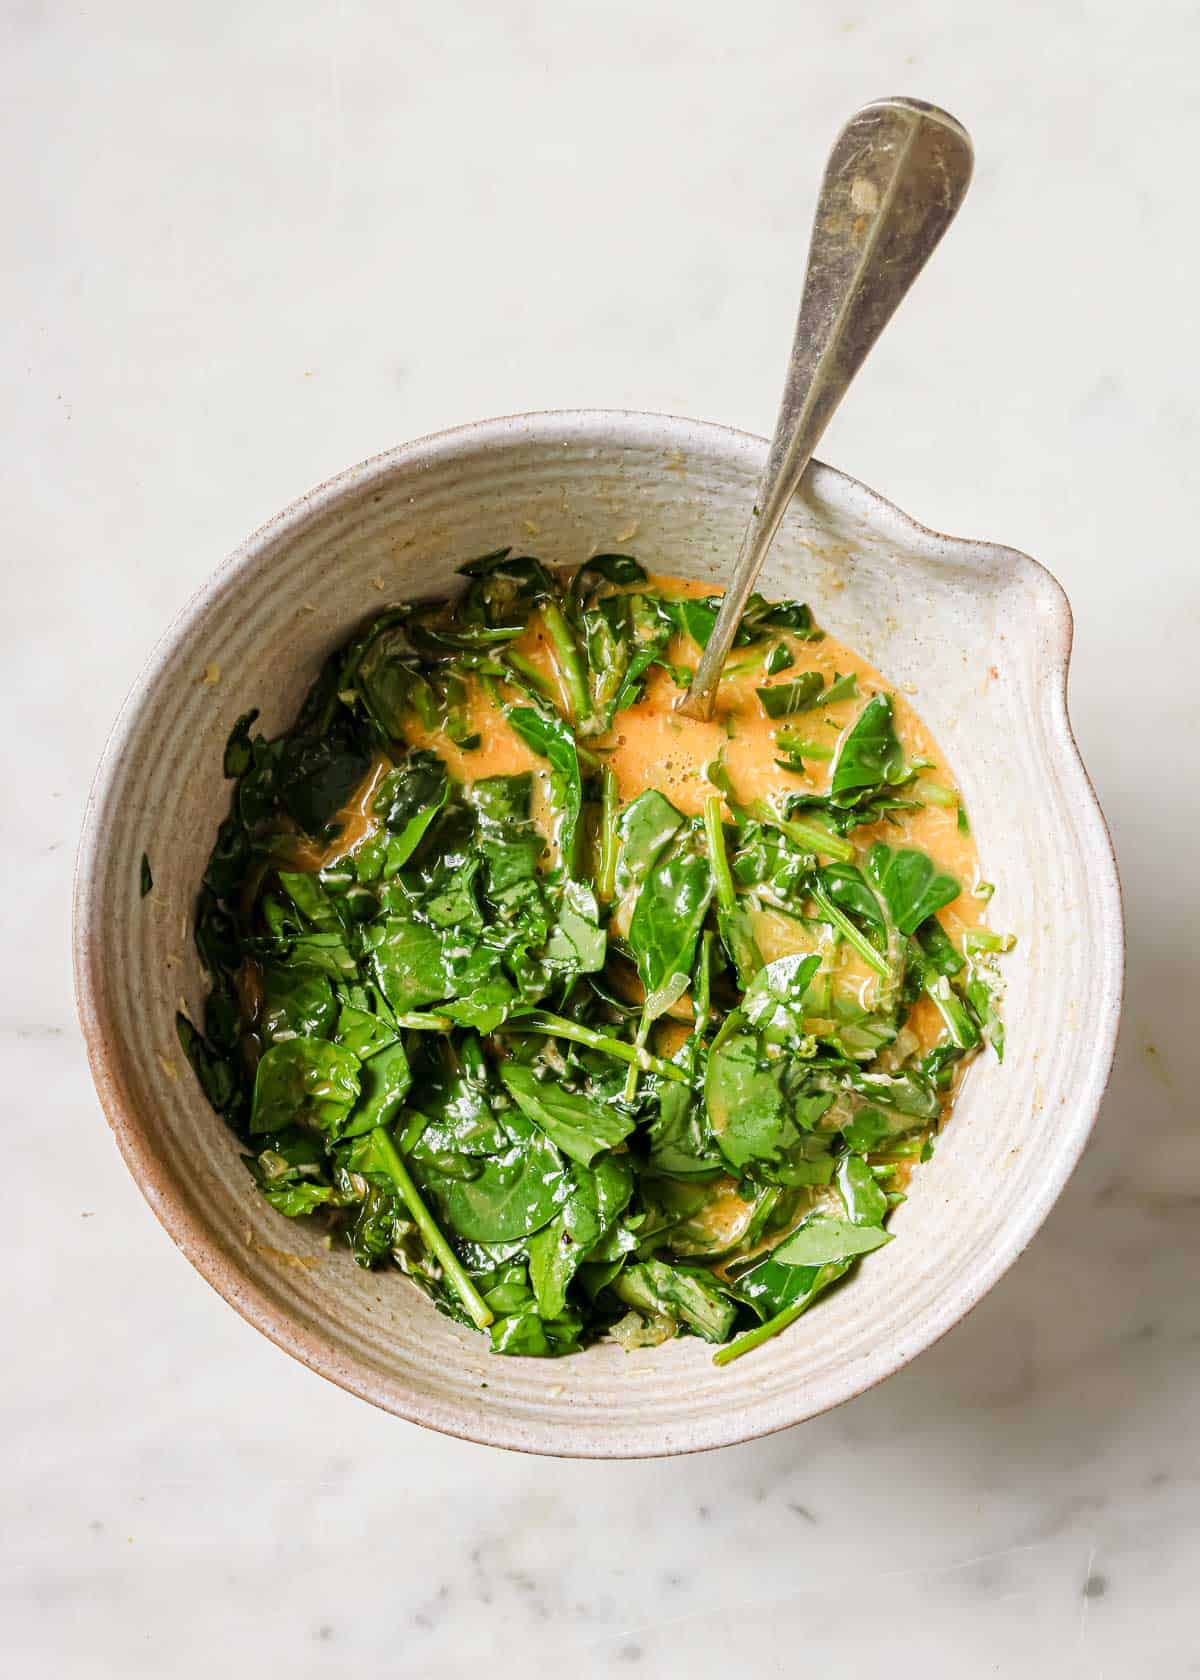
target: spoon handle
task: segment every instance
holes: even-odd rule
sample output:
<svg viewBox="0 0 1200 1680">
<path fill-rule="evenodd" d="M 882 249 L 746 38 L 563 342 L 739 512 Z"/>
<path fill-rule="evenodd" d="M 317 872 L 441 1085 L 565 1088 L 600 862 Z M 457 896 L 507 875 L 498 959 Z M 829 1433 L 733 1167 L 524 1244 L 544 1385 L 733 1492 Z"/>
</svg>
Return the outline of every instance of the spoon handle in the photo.
<svg viewBox="0 0 1200 1680">
<path fill-rule="evenodd" d="M 832 148 L 817 205 L 802 300 L 775 433 L 752 513 L 715 627 L 679 711 L 702 720 L 711 716 L 720 675 L 747 602 L 776 531 L 827 424 L 860 365 L 953 219 L 971 178 L 973 152 L 967 132 L 949 114 L 923 101 L 895 98 L 867 105 L 850 119 Z"/>
</svg>

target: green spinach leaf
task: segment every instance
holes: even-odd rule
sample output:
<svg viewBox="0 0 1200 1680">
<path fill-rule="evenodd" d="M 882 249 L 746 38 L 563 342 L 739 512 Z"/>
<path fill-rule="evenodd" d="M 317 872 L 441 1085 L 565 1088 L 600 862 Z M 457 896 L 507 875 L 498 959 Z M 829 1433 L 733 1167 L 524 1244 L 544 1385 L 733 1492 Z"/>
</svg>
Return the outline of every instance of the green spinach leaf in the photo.
<svg viewBox="0 0 1200 1680">
<path fill-rule="evenodd" d="M 817 1267 L 847 1259 L 857 1255 L 871 1252 L 892 1240 L 891 1235 L 876 1225 L 856 1224 L 830 1216 L 814 1215 L 773 1252 L 773 1259 L 779 1264 L 801 1267 Z"/>
<path fill-rule="evenodd" d="M 500 1153 L 477 1161 L 478 1169 L 470 1177 L 447 1174 L 416 1152 L 411 1159 L 414 1172 L 435 1202 L 444 1224 L 468 1241 L 492 1244 L 527 1237 L 549 1223 L 571 1192 L 571 1182 L 555 1146 L 532 1128 L 530 1137 L 518 1139 Z"/>
<path fill-rule="evenodd" d="M 722 1156 L 734 1171 L 739 1173 L 754 1162 L 777 1162 L 799 1137 L 784 1093 L 780 1061 L 768 1059 L 757 1033 L 746 1028 L 739 1016 L 733 1014 L 719 1032 L 709 1056 L 705 1089 L 709 1126 Z"/>
<path fill-rule="evenodd" d="M 824 678 L 820 672 L 814 670 L 802 673 L 799 677 L 785 683 L 757 688 L 756 692 L 765 713 L 770 719 L 780 719 L 806 710 L 819 703 L 824 685 Z"/>
<path fill-rule="evenodd" d="M 558 845 L 567 873 L 574 873 L 576 866 L 576 838 L 582 804 L 582 784 L 577 748 L 573 732 L 565 720 L 527 707 L 516 706 L 509 709 L 508 720 L 515 731 L 533 750 L 546 758 L 551 766 L 551 781 L 559 812 Z"/>
<path fill-rule="evenodd" d="M 676 846 L 652 865 L 641 887 L 629 924 L 628 940 L 646 996 L 645 1010 L 652 1019 L 676 1001 L 689 984 L 699 936 L 713 891 L 712 874 L 708 858 L 684 846 Z"/>
<path fill-rule="evenodd" d="M 960 885 L 956 878 L 938 871 L 926 852 L 910 848 L 893 849 L 881 842 L 872 846 L 867 857 L 867 870 L 888 905 L 894 920 L 902 933 L 911 934 L 936 911 L 952 902 L 960 893 Z"/>
<path fill-rule="evenodd" d="M 633 1120 L 608 1103 L 563 1089 L 551 1080 L 539 1080 L 532 1067 L 510 1062 L 501 1067 L 501 1076 L 507 1089 L 522 1111 L 562 1152 L 585 1167 L 590 1165 L 597 1155 L 620 1144 L 633 1131 Z"/>
<path fill-rule="evenodd" d="M 442 936 L 434 929 L 418 921 L 393 916 L 364 930 L 363 942 L 372 959 L 376 981 L 392 1010 L 403 1012 L 436 1002 L 448 996 L 454 986 Z"/>
<path fill-rule="evenodd" d="M 858 803 L 865 795 L 873 794 L 906 780 L 909 774 L 894 726 L 892 702 L 889 696 L 881 693 L 869 700 L 853 726 L 842 741 L 832 772 L 830 797 L 834 806 Z"/>
<path fill-rule="evenodd" d="M 661 854 L 683 825 L 684 818 L 665 797 L 655 789 L 647 789 L 622 809 L 617 825 L 619 845 L 616 867 L 616 890 L 619 897 L 625 897 L 640 889 Z"/>
<path fill-rule="evenodd" d="M 265 1040 L 272 1041 L 287 1036 L 324 1038 L 331 1037 L 338 1018 L 338 1008 L 329 979 L 318 970 L 265 964 L 262 970 L 262 1002 L 259 1017 L 259 1027 Z"/>
<path fill-rule="evenodd" d="M 659 1313 L 683 1322 L 696 1334 L 709 1342 L 718 1343 L 726 1339 L 737 1314 L 732 1301 L 718 1289 L 710 1274 L 698 1269 L 649 1260 L 625 1268 L 612 1286 L 622 1301 L 646 1313 Z"/>
<path fill-rule="evenodd" d="M 296 1038 L 280 1041 L 267 1050 L 257 1066 L 249 1130 L 253 1134 L 279 1131 L 293 1125 L 309 1126 L 338 1138 L 360 1092 L 359 1060 L 349 1050 L 316 1038 Z"/>
</svg>

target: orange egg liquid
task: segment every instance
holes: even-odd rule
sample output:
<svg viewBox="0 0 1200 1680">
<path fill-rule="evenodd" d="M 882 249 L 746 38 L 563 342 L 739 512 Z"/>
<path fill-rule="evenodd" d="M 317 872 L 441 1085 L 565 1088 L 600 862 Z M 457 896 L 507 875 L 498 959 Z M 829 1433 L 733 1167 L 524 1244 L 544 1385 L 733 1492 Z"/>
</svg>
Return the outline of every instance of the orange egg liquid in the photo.
<svg viewBox="0 0 1200 1680">
<path fill-rule="evenodd" d="M 615 770 L 622 804 L 655 787 L 686 815 L 700 815 L 707 797 L 719 792 L 707 778 L 706 768 L 721 755 L 739 803 L 796 792 L 822 794 L 828 787 L 834 749 L 869 697 L 881 691 L 891 694 L 895 729 L 906 758 L 931 761 L 921 778 L 944 800 L 855 831 L 851 839 L 863 851 L 876 840 L 923 849 L 940 869 L 961 881 L 963 892 L 937 916 L 957 946 L 964 932 L 981 921 L 983 902 L 972 894 L 981 877 L 974 838 L 958 828 L 958 787 L 935 740 L 905 697 L 895 692 L 866 660 L 831 636 L 812 642 L 781 632 L 772 639 L 786 643 L 794 663 L 775 678 L 764 677 L 761 648 L 733 649 L 710 722 L 687 719 L 674 708 L 680 692 L 668 670 L 652 667 L 640 701 L 618 714 L 611 732 L 586 741 Z M 439 730 L 425 729 L 414 716 L 406 730 L 411 745 L 436 751 L 453 777 L 466 784 L 488 776 L 531 772 L 534 786 L 533 817 L 553 845 L 553 821 L 547 764 L 524 743 L 475 679 L 468 684 L 467 714 L 470 730 L 482 737 L 478 748 L 464 752 Z M 856 676 L 858 695 L 781 720 L 767 717 L 755 691 L 768 682 L 789 683 L 807 671 Z M 818 947 L 794 919 L 769 909 L 756 912 L 753 931 L 764 959 Z M 565 687 L 548 634 L 538 613 L 514 646 L 566 700 Z M 851 948 L 829 942 L 839 985 L 868 1004 L 874 982 L 871 970 Z M 803 775 L 780 767 L 776 737 L 781 728 L 828 747 L 831 758 L 807 764 Z M 942 1038 L 942 1022 L 934 1004 L 922 996 L 905 1022 L 923 1052 Z M 649 586 L 665 596 L 711 596 L 711 585 L 655 576 Z M 676 634 L 666 655 L 673 664 L 693 666 L 700 652 L 690 638 Z"/>
</svg>

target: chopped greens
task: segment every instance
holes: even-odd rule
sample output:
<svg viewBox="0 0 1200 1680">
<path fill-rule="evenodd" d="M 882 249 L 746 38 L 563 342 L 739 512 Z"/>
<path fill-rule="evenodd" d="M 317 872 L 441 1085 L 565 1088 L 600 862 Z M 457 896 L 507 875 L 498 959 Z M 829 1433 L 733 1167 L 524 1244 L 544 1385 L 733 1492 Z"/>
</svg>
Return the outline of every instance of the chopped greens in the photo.
<svg viewBox="0 0 1200 1680">
<path fill-rule="evenodd" d="M 207 1098 L 240 1138 L 251 1179 L 281 1217 L 318 1217 L 364 1267 L 398 1267 L 448 1316 L 488 1333 L 496 1354 L 555 1357 L 608 1336 L 630 1349 L 689 1334 L 716 1345 L 722 1366 L 780 1333 L 862 1257 L 892 1241 L 887 1222 L 915 1162 L 927 1159 L 962 1065 L 986 1044 L 1003 1056 L 996 960 L 1012 939 L 938 916 L 963 896 L 959 880 L 909 841 L 904 819 L 930 803 L 963 806 L 904 752 L 890 695 L 812 666 L 822 635 L 804 604 L 751 597 L 723 678 L 757 713 L 776 764 L 807 778 L 808 789 L 741 800 L 723 756 L 707 765 L 684 809 L 654 785 L 623 801 L 614 756 L 631 707 L 686 683 L 720 605 L 658 585 L 631 555 L 599 554 L 565 578 L 533 558 L 501 549 L 460 567 L 466 589 L 455 601 L 388 608 L 327 660 L 290 731 L 272 740 L 254 732 L 257 711 L 238 718 L 223 753 L 232 806 L 216 837 L 195 909 L 195 941 L 212 986 L 201 1018 L 176 1017 L 177 1036 Z M 502 733 L 526 768 L 488 774 L 489 749 Z"/>
</svg>

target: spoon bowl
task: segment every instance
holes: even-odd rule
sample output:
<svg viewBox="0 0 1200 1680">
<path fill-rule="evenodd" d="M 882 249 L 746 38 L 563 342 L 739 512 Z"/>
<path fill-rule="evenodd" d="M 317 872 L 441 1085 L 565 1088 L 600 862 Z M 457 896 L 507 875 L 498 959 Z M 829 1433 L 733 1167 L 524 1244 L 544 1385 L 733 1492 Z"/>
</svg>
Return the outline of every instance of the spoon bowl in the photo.
<svg viewBox="0 0 1200 1680">
<path fill-rule="evenodd" d="M 973 151 L 967 132 L 951 115 L 924 101 L 896 98 L 875 102 L 856 113 L 843 128 L 830 153 L 817 203 L 804 286 L 775 432 L 717 620 L 679 711 L 698 720 L 711 717 L 720 677 L 750 595 L 784 513 L 831 418 L 863 361 L 940 241 L 962 202 L 973 171 Z"/>
</svg>

